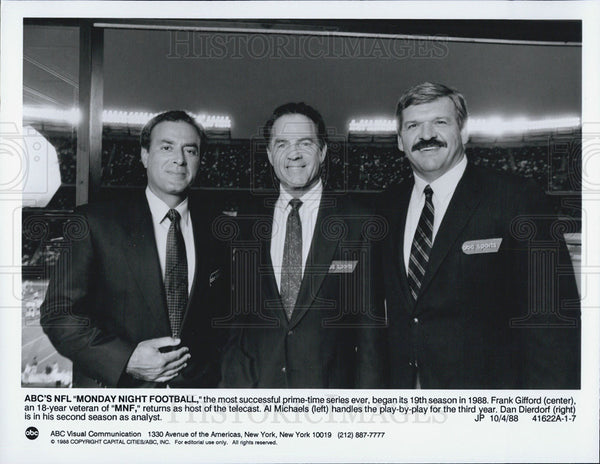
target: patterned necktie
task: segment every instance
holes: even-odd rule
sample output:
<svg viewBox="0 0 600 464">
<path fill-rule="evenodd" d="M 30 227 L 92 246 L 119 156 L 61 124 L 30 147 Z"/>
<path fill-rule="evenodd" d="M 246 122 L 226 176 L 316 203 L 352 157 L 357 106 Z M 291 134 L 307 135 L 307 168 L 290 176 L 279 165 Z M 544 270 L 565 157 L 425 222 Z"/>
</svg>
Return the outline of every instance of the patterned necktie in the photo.
<svg viewBox="0 0 600 464">
<path fill-rule="evenodd" d="M 412 244 L 408 269 L 408 281 L 410 290 L 414 301 L 417 300 L 421 286 L 427 267 L 432 246 L 433 235 L 434 207 L 432 201 L 433 190 L 428 184 L 424 190 L 426 197 L 425 203 L 418 224 Z"/>
<path fill-rule="evenodd" d="M 299 209 L 303 202 L 298 199 L 292 199 L 289 203 L 292 208 L 287 219 L 281 275 L 281 295 L 283 304 L 288 320 L 291 318 L 296 302 L 302 279 L 302 227 L 299 214 Z"/>
<path fill-rule="evenodd" d="M 180 215 L 176 209 L 170 209 L 166 215 L 171 222 L 167 237 L 166 261 L 165 276 L 165 287 L 171 332 L 173 337 L 179 337 L 180 333 L 183 315 L 188 299 L 188 269 L 185 244 L 180 226 Z"/>
</svg>

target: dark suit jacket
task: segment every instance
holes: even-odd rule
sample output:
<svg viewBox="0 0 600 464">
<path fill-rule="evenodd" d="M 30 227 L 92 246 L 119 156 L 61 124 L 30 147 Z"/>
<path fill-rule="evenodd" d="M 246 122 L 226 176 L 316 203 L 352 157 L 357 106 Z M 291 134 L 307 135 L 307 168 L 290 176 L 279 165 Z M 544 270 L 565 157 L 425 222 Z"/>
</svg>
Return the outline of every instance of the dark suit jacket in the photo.
<svg viewBox="0 0 600 464">
<path fill-rule="evenodd" d="M 161 385 L 136 380 L 123 372 L 137 343 L 152 338 L 171 336 L 165 295 L 149 206 L 143 192 L 138 192 L 133 198 L 120 202 L 89 204 L 77 210 L 65 237 L 73 242 L 68 253 L 63 253 L 56 267 L 41 309 L 41 322 L 44 330 L 58 351 L 73 361 L 73 387 L 152 387 Z M 169 383 L 176 387 L 215 387 L 219 380 L 219 350 L 227 335 L 211 328 L 212 320 L 224 306 L 224 280 L 220 250 L 210 231 L 211 218 L 190 199 L 190 212 L 193 226 L 196 256 L 196 269 L 192 290 L 184 316 L 181 335 L 182 344 L 190 348 L 191 358 L 183 372 Z"/>
<path fill-rule="evenodd" d="M 235 327 L 223 367 L 223 387 L 304 388 L 345 388 L 378 387 L 383 385 L 380 350 L 384 328 L 383 314 L 373 288 L 371 242 L 381 239 L 385 232 L 385 223 L 343 197 L 323 194 L 298 298 L 290 321 L 286 317 L 277 286 L 270 255 L 271 230 L 276 197 L 265 199 L 254 214 L 241 214 L 235 219 L 240 234 L 233 239 L 234 259 L 234 303 L 231 321 Z"/>
<path fill-rule="evenodd" d="M 417 363 L 422 388 L 450 389 L 483 388 L 580 388 L 580 326 L 579 299 L 568 254 L 562 237 L 565 227 L 556 219 L 540 189 L 532 182 L 469 165 L 455 191 L 434 242 L 420 295 L 416 303 L 410 297 L 404 264 L 403 245 L 406 213 L 414 181 L 408 181 L 389 193 L 383 203 L 391 224 L 391 232 L 384 245 L 383 269 L 389 326 L 388 343 L 390 362 L 391 388 L 413 388 L 413 365 Z M 468 254 L 468 241 L 502 238 L 498 252 Z"/>
</svg>

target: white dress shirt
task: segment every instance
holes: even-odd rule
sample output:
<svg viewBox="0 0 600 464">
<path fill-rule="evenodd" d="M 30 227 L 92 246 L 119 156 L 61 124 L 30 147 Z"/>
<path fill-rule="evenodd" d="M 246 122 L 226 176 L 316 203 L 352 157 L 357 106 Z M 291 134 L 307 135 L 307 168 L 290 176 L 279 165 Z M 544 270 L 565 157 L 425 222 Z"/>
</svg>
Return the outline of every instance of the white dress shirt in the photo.
<svg viewBox="0 0 600 464">
<path fill-rule="evenodd" d="M 405 270 L 408 274 L 408 266 L 412 244 L 422 210 L 425 204 L 425 198 L 424 189 L 428 184 L 433 191 L 432 200 L 434 208 L 434 218 L 432 244 L 434 243 L 438 231 L 454 192 L 465 171 L 467 164 L 467 158 L 463 155 L 462 160 L 447 172 L 434 181 L 430 183 L 420 177 L 415 172 L 414 177 L 415 181 L 408 208 L 404 233 L 404 241 L 403 246 Z"/>
<path fill-rule="evenodd" d="M 280 194 L 274 208 L 270 251 L 273 268 L 278 288 L 280 289 L 282 264 L 286 232 L 287 219 L 291 209 L 289 202 L 293 197 L 280 185 Z M 323 190 L 323 186 L 320 179 L 316 184 L 298 198 L 303 202 L 299 209 L 299 213 L 302 229 L 302 273 L 304 274 L 307 259 L 311 244 Z"/>
<path fill-rule="evenodd" d="M 159 198 L 147 187 L 145 192 L 151 213 L 154 230 L 154 235 L 158 253 L 163 281 L 165 277 L 167 237 L 171 222 L 166 216 L 170 207 Z M 181 217 L 180 222 L 180 227 L 185 243 L 188 268 L 188 295 L 191 291 L 196 264 L 195 257 L 195 248 L 193 230 L 188 204 L 187 198 L 174 208 L 178 211 Z"/>
</svg>

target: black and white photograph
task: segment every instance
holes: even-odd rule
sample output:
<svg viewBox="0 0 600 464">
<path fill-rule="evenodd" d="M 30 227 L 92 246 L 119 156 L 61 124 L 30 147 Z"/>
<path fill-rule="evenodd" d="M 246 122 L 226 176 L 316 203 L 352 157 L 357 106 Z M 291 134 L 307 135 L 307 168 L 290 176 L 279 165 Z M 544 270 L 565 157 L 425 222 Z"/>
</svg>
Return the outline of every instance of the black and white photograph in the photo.
<svg viewBox="0 0 600 464">
<path fill-rule="evenodd" d="M 2 169 L 6 295 L 3 328 L 11 336 L 2 397 L 24 433 L 23 452 L 6 451 L 15 462 L 30 462 L 25 448 L 43 450 L 51 463 L 65 452 L 69 463 L 92 451 L 92 463 L 143 457 L 150 463 L 176 452 L 187 462 L 510 462 L 589 461 L 598 456 L 598 279 L 595 152 L 598 142 L 597 85 L 585 71 L 597 70 L 597 36 L 587 37 L 591 5 L 569 12 L 568 2 L 551 2 L 534 9 L 524 2 L 502 2 L 513 14 L 471 14 L 463 2 L 447 2 L 433 15 L 410 3 L 343 2 L 306 2 L 294 10 L 282 2 L 197 3 L 107 2 L 52 3 L 61 12 L 30 14 L 17 2 L 3 4 L 3 26 L 16 24 L 18 50 L 3 60 Z M 437 450 L 426 446 L 433 432 L 444 434 Z M 5 69 L 16 62 L 20 68 L 7 79 Z M 473 437 L 470 445 L 459 444 L 464 432 Z M 111 445 L 109 456 L 96 452 Z"/>
</svg>

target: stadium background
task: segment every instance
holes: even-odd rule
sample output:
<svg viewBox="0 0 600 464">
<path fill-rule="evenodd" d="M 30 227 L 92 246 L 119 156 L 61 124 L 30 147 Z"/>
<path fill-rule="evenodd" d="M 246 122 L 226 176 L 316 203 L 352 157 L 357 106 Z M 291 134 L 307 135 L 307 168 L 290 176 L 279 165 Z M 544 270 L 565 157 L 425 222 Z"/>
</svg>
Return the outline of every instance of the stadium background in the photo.
<svg viewBox="0 0 600 464">
<path fill-rule="evenodd" d="M 466 96 L 472 118 L 478 122 L 466 151 L 473 163 L 535 179 L 546 192 L 560 217 L 567 217 L 569 246 L 576 268 L 580 260 L 581 180 L 581 127 L 571 121 L 581 113 L 581 25 L 575 22 L 431 21 L 371 21 L 363 23 L 341 21 L 169 22 L 140 23 L 104 26 L 103 101 L 106 116 L 102 125 L 99 190 L 92 200 L 118 198 L 146 185 L 145 172 L 139 160 L 139 130 L 151 113 L 170 108 L 184 108 L 200 116 L 209 131 L 209 144 L 193 193 L 227 211 L 236 211 L 252 196 L 273 188 L 273 177 L 259 131 L 273 107 L 288 101 L 307 101 L 322 112 L 328 125 L 330 143 L 323 176 L 329 187 L 373 202 L 381 191 L 410 177 L 410 167 L 396 145 L 391 122 L 397 97 L 408 86 L 424 80 L 440 81 L 459 88 Z M 24 26 L 24 123 L 37 129 L 56 150 L 60 171 L 60 187 L 46 202 L 23 208 L 22 263 L 23 267 L 22 384 L 28 386 L 70 386 L 70 362 L 57 354 L 39 327 L 39 309 L 52 268 L 64 244 L 64 229 L 77 202 L 79 109 L 81 52 L 78 22 L 29 21 Z"/>
</svg>

